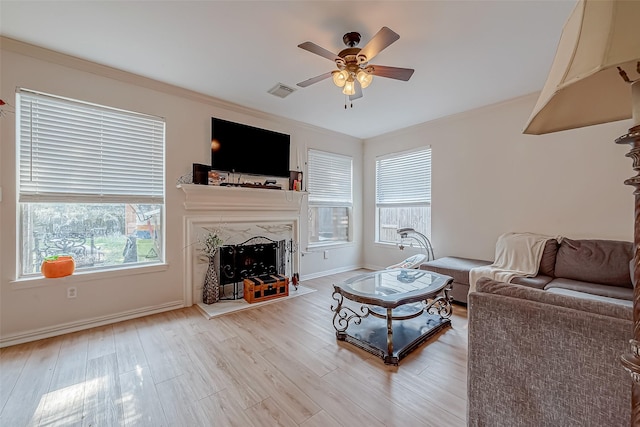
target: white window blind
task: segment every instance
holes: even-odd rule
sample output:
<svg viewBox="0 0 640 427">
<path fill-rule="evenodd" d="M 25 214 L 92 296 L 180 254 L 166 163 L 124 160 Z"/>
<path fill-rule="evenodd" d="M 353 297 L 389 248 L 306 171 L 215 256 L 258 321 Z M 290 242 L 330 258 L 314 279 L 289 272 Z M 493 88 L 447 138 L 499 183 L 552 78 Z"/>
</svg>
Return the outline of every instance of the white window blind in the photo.
<svg viewBox="0 0 640 427">
<path fill-rule="evenodd" d="M 79 102 L 22 89 L 18 90 L 19 159 L 19 202 L 109 202 L 159 204 L 164 203 L 164 142 L 165 124 L 162 118 Z"/>
<path fill-rule="evenodd" d="M 310 204 L 319 204 L 335 206 L 350 206 L 352 202 L 352 159 L 346 156 L 314 150 L 308 150 L 308 182 L 309 200 Z"/>
<path fill-rule="evenodd" d="M 431 148 L 391 155 L 376 159 L 376 206 L 421 205 L 429 205 L 431 201 Z"/>
</svg>

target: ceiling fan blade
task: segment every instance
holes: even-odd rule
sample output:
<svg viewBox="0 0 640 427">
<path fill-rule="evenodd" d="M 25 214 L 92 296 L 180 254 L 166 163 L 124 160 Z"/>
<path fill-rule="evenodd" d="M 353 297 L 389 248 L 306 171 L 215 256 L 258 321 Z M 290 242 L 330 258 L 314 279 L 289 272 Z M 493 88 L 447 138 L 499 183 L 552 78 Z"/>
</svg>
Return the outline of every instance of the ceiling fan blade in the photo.
<svg viewBox="0 0 640 427">
<path fill-rule="evenodd" d="M 328 59 L 335 62 L 337 58 L 339 60 L 341 59 L 338 55 L 323 48 L 319 46 L 314 43 L 308 41 L 298 45 L 298 47 Z"/>
<path fill-rule="evenodd" d="M 376 76 L 390 78 L 404 81 L 408 81 L 411 77 L 414 72 L 414 69 L 402 68 L 385 66 L 377 65 L 370 65 L 366 68 L 370 69 L 372 74 Z"/>
<path fill-rule="evenodd" d="M 349 100 L 352 101 L 360 98 L 363 96 L 363 92 L 360 84 L 358 80 L 354 80 L 354 86 L 355 92 L 353 95 L 349 95 Z"/>
<path fill-rule="evenodd" d="M 361 50 L 358 54 L 358 58 L 365 56 L 367 61 L 359 59 L 360 62 L 368 62 L 379 53 L 394 42 L 399 39 L 399 35 L 387 27 L 382 27 L 366 45 Z"/>
<path fill-rule="evenodd" d="M 309 86 L 313 84 L 328 78 L 332 76 L 332 72 L 328 72 L 318 76 L 308 79 L 299 83 L 297 83 L 297 85 L 304 88 Z"/>
</svg>

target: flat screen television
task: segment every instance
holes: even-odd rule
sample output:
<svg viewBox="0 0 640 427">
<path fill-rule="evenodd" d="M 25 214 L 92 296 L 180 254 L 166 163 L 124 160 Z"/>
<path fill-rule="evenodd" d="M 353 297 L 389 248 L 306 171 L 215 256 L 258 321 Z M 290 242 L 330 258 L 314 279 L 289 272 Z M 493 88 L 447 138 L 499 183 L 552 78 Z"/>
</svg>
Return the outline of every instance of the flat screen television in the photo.
<svg viewBox="0 0 640 427">
<path fill-rule="evenodd" d="M 258 128 L 217 118 L 212 118 L 211 129 L 212 169 L 218 171 L 224 171 L 243 174 L 262 175 L 278 177 L 289 177 L 290 135 Z"/>
</svg>

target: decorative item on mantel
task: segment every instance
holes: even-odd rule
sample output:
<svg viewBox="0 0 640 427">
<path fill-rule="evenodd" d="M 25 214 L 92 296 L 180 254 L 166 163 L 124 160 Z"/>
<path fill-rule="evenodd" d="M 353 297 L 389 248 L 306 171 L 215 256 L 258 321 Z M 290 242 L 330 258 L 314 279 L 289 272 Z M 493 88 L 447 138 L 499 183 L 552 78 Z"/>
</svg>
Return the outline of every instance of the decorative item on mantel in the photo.
<svg viewBox="0 0 640 427">
<path fill-rule="evenodd" d="M 176 186 L 178 186 L 182 184 L 192 184 L 193 182 L 193 177 L 192 172 L 189 172 L 179 177 L 176 181 Z"/>
<path fill-rule="evenodd" d="M 220 297 L 220 293 L 217 275 L 215 265 L 215 256 L 219 247 L 223 244 L 223 240 L 219 236 L 218 230 L 213 230 L 208 232 L 205 236 L 199 236 L 198 241 L 201 247 L 202 252 L 209 260 L 208 266 L 204 281 L 203 290 L 203 304 L 212 304 L 219 301 Z"/>
</svg>

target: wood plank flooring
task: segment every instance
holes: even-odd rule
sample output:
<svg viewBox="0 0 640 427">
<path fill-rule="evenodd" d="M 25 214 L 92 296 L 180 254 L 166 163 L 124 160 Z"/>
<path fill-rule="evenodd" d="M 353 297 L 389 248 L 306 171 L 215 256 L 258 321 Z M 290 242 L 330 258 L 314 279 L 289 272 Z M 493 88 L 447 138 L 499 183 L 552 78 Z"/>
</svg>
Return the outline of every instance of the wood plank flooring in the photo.
<svg viewBox="0 0 640 427">
<path fill-rule="evenodd" d="M 307 281 L 303 285 L 319 290 L 307 295 L 207 320 L 194 307 L 182 309 L 7 348 L 0 349 L 0 425 L 9 427 L 34 426 L 154 426 L 328 427 L 333 426 L 466 426 L 467 308 L 455 305 L 451 328 L 445 329 L 401 361 L 399 367 L 385 366 L 382 360 L 347 343 L 336 341 L 332 321 L 332 284 L 359 273 L 355 271 Z"/>
</svg>

